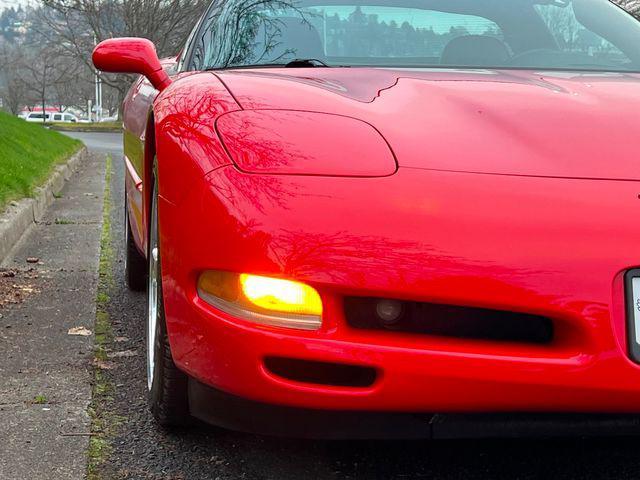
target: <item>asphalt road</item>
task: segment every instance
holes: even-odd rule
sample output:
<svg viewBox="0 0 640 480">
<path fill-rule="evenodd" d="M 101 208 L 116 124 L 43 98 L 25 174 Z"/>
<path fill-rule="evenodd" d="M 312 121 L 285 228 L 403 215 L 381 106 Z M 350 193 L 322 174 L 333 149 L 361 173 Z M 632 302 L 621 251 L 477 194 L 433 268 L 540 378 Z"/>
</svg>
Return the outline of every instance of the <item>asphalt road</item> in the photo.
<svg viewBox="0 0 640 480">
<path fill-rule="evenodd" d="M 119 349 L 124 349 L 136 355 L 119 358 L 108 374 L 116 390 L 108 409 L 114 417 L 122 420 L 112 441 L 113 450 L 107 462 L 100 467 L 101 478 L 172 479 L 262 479 L 266 480 L 339 479 L 539 479 L 631 479 L 640 477 L 640 439 L 611 438 L 551 440 L 415 441 L 355 442 L 303 441 L 292 439 L 280 439 L 235 433 L 204 426 L 168 433 L 156 426 L 147 410 L 144 358 L 144 296 L 126 291 L 122 274 L 123 260 L 122 226 L 123 170 L 119 136 L 111 134 L 77 134 L 89 147 L 101 152 L 112 152 L 115 161 L 111 189 L 114 206 L 112 213 L 114 260 L 113 264 L 114 282 L 108 294 L 110 298 L 107 309 L 116 335 L 120 340 Z"/>
<path fill-rule="evenodd" d="M 74 138 L 82 140 L 88 148 L 95 152 L 106 154 L 110 154 L 117 160 L 123 155 L 122 138 L 122 134 L 118 133 L 83 132 L 60 132 Z"/>
</svg>

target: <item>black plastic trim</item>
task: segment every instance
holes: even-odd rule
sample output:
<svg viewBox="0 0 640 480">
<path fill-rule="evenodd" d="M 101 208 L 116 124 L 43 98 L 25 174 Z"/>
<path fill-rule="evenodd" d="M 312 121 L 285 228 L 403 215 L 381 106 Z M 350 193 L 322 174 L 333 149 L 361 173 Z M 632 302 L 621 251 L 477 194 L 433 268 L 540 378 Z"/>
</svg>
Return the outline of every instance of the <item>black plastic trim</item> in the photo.
<svg viewBox="0 0 640 480">
<path fill-rule="evenodd" d="M 279 377 L 296 382 L 339 387 L 365 388 L 373 385 L 377 377 L 376 368 L 365 366 L 324 362 L 297 359 L 282 357 L 269 356 L 264 359 L 264 365 L 269 372 Z"/>
<path fill-rule="evenodd" d="M 427 414 L 366 412 L 352 411 L 334 411 L 299 408 L 262 403 L 233 395 L 203 384 L 192 378 L 189 382 L 189 403 L 191 415 L 204 422 L 227 429 L 249 433 L 285 437 L 316 439 L 420 439 L 431 438 L 430 422 L 434 416 Z"/>
<path fill-rule="evenodd" d="M 189 402 L 191 415 L 203 421 L 226 429 L 266 435 L 316 439 L 473 439 L 500 438 L 547 438 L 608 436 L 619 437 L 640 437 L 640 414 L 560 413 L 491 413 L 445 414 L 313 410 L 261 403 L 224 392 L 189 378 Z"/>
<path fill-rule="evenodd" d="M 538 344 L 542 345 L 551 343 L 554 336 L 554 323 L 550 318 L 527 313 L 456 305 L 409 301 L 399 301 L 403 306 L 403 312 L 395 324 L 389 325 L 381 323 L 375 311 L 377 302 L 387 299 L 372 297 L 345 297 L 344 302 L 344 310 L 347 323 L 353 328 L 367 330 L 387 331 L 467 339 Z"/>
<path fill-rule="evenodd" d="M 628 353 L 631 359 L 636 363 L 640 363 L 640 345 L 635 342 L 636 335 L 636 331 L 634 319 L 634 314 L 635 308 L 640 308 L 640 306 L 634 305 L 633 298 L 632 282 L 633 278 L 640 278 L 640 269 L 634 269 L 627 272 L 624 279 L 625 287 L 626 320 L 627 328 L 627 341 Z"/>
</svg>

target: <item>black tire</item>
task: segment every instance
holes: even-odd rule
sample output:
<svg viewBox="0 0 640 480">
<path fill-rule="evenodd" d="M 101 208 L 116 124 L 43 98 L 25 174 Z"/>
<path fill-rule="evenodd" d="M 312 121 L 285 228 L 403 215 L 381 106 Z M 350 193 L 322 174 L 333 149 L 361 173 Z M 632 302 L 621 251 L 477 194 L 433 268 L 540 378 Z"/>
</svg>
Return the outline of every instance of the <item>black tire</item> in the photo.
<svg viewBox="0 0 640 480">
<path fill-rule="evenodd" d="M 125 279 L 127 287 L 133 291 L 140 292 L 145 290 L 147 285 L 147 260 L 141 255 L 136 246 L 131 232 L 130 221 L 127 207 L 125 204 L 125 240 L 126 244 L 125 257 Z"/>
<path fill-rule="evenodd" d="M 152 315 L 150 307 L 152 300 L 152 295 L 147 295 L 147 348 L 154 348 L 152 375 L 148 374 L 149 403 L 152 414 L 159 424 L 165 427 L 185 426 L 189 423 L 188 394 L 188 378 L 185 373 L 178 369 L 173 360 L 166 328 L 160 269 L 157 218 L 157 189 L 155 185 L 152 194 L 152 201 L 150 229 L 156 229 L 150 233 L 149 250 L 149 289 L 151 289 L 152 278 L 156 277 L 157 319 L 155 325 L 155 340 L 153 345 L 149 344 L 150 319 Z M 151 250 L 156 244 L 157 254 L 154 267 L 154 261 Z M 149 352 L 147 352 L 148 373 L 152 371 L 148 367 L 151 362 Z M 151 275 L 153 267 L 157 269 L 157 275 Z M 155 214 L 155 222 L 153 218 Z"/>
<path fill-rule="evenodd" d="M 183 427 L 188 425 L 190 420 L 187 391 L 188 387 L 188 380 L 186 375 L 177 368 L 173 360 L 163 318 L 162 322 L 158 322 L 157 330 L 156 355 L 156 365 L 154 378 L 149 395 L 149 403 L 152 414 L 158 423 L 164 427 Z"/>
</svg>

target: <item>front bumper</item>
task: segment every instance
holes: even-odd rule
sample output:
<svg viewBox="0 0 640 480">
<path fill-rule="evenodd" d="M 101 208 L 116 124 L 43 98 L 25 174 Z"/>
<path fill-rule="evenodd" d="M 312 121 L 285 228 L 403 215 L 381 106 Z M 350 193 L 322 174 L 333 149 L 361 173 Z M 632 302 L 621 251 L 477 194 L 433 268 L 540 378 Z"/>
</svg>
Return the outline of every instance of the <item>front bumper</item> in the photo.
<svg viewBox="0 0 640 480">
<path fill-rule="evenodd" d="M 444 413 L 521 412 L 640 413 L 640 367 L 628 358 L 623 274 L 639 262 L 640 228 L 625 221 L 637 211 L 637 183 L 631 182 L 568 180 L 450 173 L 400 169 L 395 176 L 379 179 L 355 179 L 244 175 L 229 166 L 213 172 L 178 205 L 160 202 L 164 297 L 170 341 L 176 364 L 199 382 L 255 402 L 316 410 Z M 375 296 L 500 309 L 543 315 L 554 320 L 555 336 L 549 345 L 480 341 L 351 329 L 346 323 L 342 301 L 345 295 Z M 257 326 L 231 317 L 199 300 L 195 288 L 197 276 L 205 268 L 283 276 L 312 284 L 321 294 L 325 308 L 322 329 L 315 333 Z M 360 388 L 303 383 L 277 376 L 264 365 L 267 356 L 361 366 L 377 370 L 374 384 Z"/>
</svg>

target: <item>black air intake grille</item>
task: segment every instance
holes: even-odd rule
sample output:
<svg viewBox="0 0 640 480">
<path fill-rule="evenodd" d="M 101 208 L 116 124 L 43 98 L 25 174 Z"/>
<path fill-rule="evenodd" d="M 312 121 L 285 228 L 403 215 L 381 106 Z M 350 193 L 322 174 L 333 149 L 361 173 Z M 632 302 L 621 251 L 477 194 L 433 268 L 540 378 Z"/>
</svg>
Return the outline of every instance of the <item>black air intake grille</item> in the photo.
<svg viewBox="0 0 640 480">
<path fill-rule="evenodd" d="M 361 297 L 346 297 L 345 302 L 345 313 L 348 324 L 352 327 L 358 329 L 391 331 L 449 337 L 498 341 L 543 344 L 551 342 L 553 338 L 553 322 L 548 318 L 535 315 L 515 312 L 441 304 L 400 301 L 391 301 L 401 304 L 400 313 L 396 321 L 391 322 L 382 320 L 377 312 L 379 302 L 388 300 L 379 298 Z"/>
<path fill-rule="evenodd" d="M 377 374 L 375 369 L 369 367 L 332 363 L 276 357 L 267 357 L 264 361 L 265 367 L 272 373 L 283 378 L 303 383 L 309 383 L 313 384 L 346 387 L 369 387 L 375 382 Z"/>
</svg>

